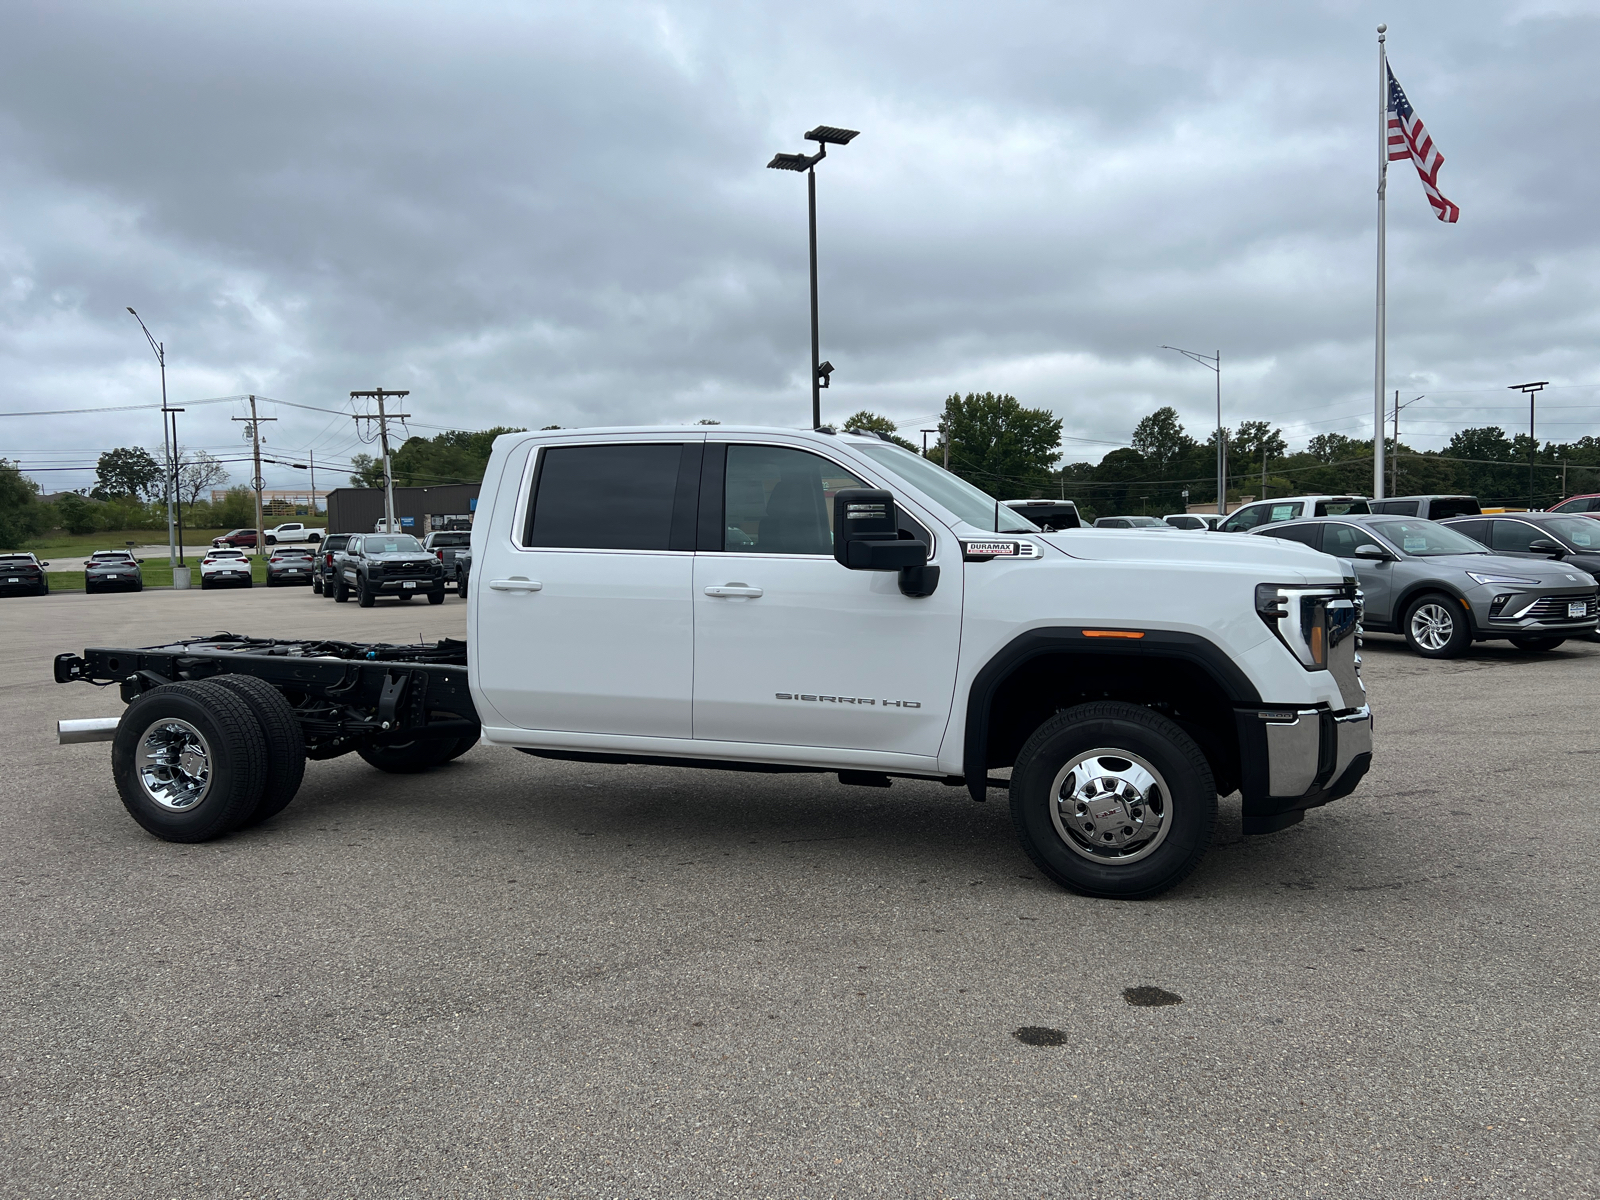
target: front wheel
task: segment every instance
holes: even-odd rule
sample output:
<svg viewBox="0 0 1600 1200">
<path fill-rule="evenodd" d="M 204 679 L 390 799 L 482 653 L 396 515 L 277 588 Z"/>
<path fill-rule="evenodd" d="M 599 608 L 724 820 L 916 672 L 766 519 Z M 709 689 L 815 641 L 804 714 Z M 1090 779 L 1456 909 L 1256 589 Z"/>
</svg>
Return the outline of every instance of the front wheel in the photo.
<svg viewBox="0 0 1600 1200">
<path fill-rule="evenodd" d="M 458 573 L 456 581 L 456 590 L 459 597 L 465 599 L 468 595 L 468 580 L 465 574 Z"/>
<path fill-rule="evenodd" d="M 1509 639 L 1512 645 L 1520 651 L 1534 653 L 1550 651 L 1562 645 L 1566 639 L 1562 637 L 1552 636 L 1540 637 L 1513 637 Z"/>
<path fill-rule="evenodd" d="M 375 600 L 364 577 L 358 575 L 356 582 L 357 603 L 360 607 L 369 608 L 374 606 Z"/>
<path fill-rule="evenodd" d="M 1471 642 L 1471 632 L 1465 610 L 1458 601 L 1446 595 L 1436 593 L 1422 596 L 1412 603 L 1405 616 L 1403 630 L 1406 642 L 1414 652 L 1425 657 L 1442 659 L 1458 657 L 1466 652 Z"/>
<path fill-rule="evenodd" d="M 439 605 L 443 603 L 445 599 L 445 592 L 442 587 L 429 592 L 428 597 L 428 601 L 430 605 Z"/>
<path fill-rule="evenodd" d="M 1175 886 L 1195 868 L 1212 842 L 1218 801 L 1211 769 L 1196 743 L 1174 722 L 1147 708 L 1123 702 L 1097 702 L 1068 709 L 1042 724 L 1022 747 L 1013 769 L 1010 794 L 1013 822 L 1025 850 L 1037 866 L 1059 884 L 1090 897 L 1129 899 L 1149 898 Z"/>
</svg>

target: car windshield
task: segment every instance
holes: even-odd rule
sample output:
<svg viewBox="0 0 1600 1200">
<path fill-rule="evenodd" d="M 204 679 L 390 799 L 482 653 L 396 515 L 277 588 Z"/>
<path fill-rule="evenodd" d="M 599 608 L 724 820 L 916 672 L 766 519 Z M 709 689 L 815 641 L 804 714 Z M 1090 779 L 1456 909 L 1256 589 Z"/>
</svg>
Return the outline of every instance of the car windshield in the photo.
<svg viewBox="0 0 1600 1200">
<path fill-rule="evenodd" d="M 362 542 L 362 553 L 371 555 L 376 554 L 417 553 L 423 550 L 416 538 L 409 535 L 389 535 L 368 535 Z"/>
<path fill-rule="evenodd" d="M 1364 524 L 1409 556 L 1423 557 L 1464 554 L 1487 554 L 1488 550 L 1479 542 L 1430 520 L 1418 519 L 1398 520 L 1371 520 Z"/>
<path fill-rule="evenodd" d="M 892 444 L 880 443 L 855 447 L 869 458 L 905 481 L 972 527 L 997 532 L 1039 532 L 1039 527 L 1014 510 L 999 502 L 968 482 L 914 453 Z"/>
<path fill-rule="evenodd" d="M 1540 530 L 1548 530 L 1570 546 L 1585 551 L 1600 550 L 1600 522 L 1586 517 L 1555 517 L 1539 523 Z"/>
</svg>

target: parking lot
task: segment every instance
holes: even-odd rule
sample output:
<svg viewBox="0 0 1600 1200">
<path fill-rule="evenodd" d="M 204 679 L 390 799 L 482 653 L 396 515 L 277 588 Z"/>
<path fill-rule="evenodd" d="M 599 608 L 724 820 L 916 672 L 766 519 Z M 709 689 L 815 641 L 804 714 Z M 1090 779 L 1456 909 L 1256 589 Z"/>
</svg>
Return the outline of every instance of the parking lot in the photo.
<svg viewBox="0 0 1600 1200">
<path fill-rule="evenodd" d="M 1397 638 L 1368 638 L 1365 673 L 1378 724 L 1374 771 L 1356 794 L 1273 836 L 1242 839 L 1237 798 L 1224 803 L 1217 848 L 1184 886 L 1142 904 L 1084 900 L 1044 881 L 1019 849 L 1001 793 L 976 806 L 962 789 L 898 780 L 889 792 L 845 787 L 832 779 L 554 763 L 487 746 L 422 777 L 384 776 L 354 756 L 309 765 L 301 795 L 283 815 L 232 839 L 189 847 L 152 840 L 124 814 L 109 779 L 109 745 L 55 746 L 54 720 L 120 712 L 116 691 L 51 683 L 53 653 L 217 631 L 395 641 L 465 635 L 466 603 L 337 605 L 297 589 L 4 599 L 0 724 L 9 734 L 0 791 L 0 848 L 6 883 L 0 962 L 2 1196 L 276 1196 L 1595 1197 L 1600 1170 L 1600 1110 L 1595 1082 L 1599 965 L 1594 710 L 1600 645 L 1578 641 L 1537 657 L 1492 644 L 1445 663 L 1411 657 Z M 1183 1003 L 1136 1008 L 1122 994 L 1129 987 L 1162 987 Z M 1015 1030 L 1058 1029 L 1061 1045 L 1024 1045 Z"/>
</svg>

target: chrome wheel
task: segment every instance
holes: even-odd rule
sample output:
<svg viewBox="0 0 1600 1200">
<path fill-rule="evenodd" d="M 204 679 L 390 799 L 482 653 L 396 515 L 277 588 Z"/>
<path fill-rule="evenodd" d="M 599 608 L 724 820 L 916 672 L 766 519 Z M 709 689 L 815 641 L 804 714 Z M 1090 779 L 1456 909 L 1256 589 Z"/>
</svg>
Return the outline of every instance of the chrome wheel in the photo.
<svg viewBox="0 0 1600 1200">
<path fill-rule="evenodd" d="M 186 721 L 174 718 L 163 718 L 150 725 L 140 738 L 135 755 L 135 770 L 140 786 L 148 798 L 160 808 L 174 812 L 191 811 L 206 798 L 212 783 L 211 752 L 206 740 L 195 727 Z"/>
<path fill-rule="evenodd" d="M 1149 762 L 1125 750 L 1099 747 L 1076 756 L 1057 773 L 1051 792 L 1051 818 L 1058 835 L 1076 854 L 1100 863 L 1130 863 L 1149 856 L 1165 839 L 1171 826 L 1170 792 L 1164 779 Z"/>
<path fill-rule="evenodd" d="M 1412 614 L 1409 629 L 1412 640 L 1422 649 L 1432 652 L 1441 651 L 1448 646 L 1455 632 L 1455 616 L 1445 605 L 1435 602 L 1429 602 L 1418 606 Z"/>
</svg>

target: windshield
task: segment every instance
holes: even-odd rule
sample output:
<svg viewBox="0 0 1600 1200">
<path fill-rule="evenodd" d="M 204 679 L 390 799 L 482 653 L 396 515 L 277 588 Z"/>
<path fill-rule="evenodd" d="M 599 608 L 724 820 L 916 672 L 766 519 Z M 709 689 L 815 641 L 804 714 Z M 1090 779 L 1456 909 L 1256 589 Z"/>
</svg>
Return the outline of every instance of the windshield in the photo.
<svg viewBox="0 0 1600 1200">
<path fill-rule="evenodd" d="M 914 453 L 889 443 L 878 443 L 855 447 L 869 458 L 908 483 L 961 520 L 974 528 L 999 532 L 1038 532 L 1040 527 L 964 480 Z"/>
<path fill-rule="evenodd" d="M 1407 555 L 1419 557 L 1464 554 L 1488 554 L 1487 550 L 1481 543 L 1427 519 L 1366 521 L 1366 527 L 1375 531 Z"/>
<path fill-rule="evenodd" d="M 409 535 L 369 535 L 362 542 L 362 553 L 370 555 L 404 553 L 419 553 L 423 550 L 417 539 Z"/>
<path fill-rule="evenodd" d="M 1549 530 L 1571 546 L 1587 551 L 1600 550 L 1600 522 L 1588 517 L 1557 517 L 1541 522 L 1539 527 L 1543 530 Z"/>
</svg>

